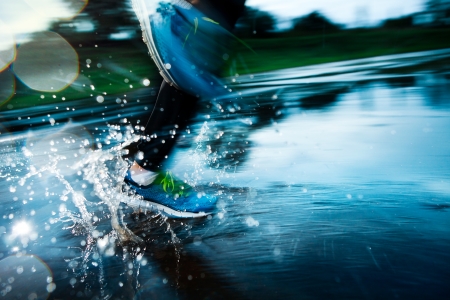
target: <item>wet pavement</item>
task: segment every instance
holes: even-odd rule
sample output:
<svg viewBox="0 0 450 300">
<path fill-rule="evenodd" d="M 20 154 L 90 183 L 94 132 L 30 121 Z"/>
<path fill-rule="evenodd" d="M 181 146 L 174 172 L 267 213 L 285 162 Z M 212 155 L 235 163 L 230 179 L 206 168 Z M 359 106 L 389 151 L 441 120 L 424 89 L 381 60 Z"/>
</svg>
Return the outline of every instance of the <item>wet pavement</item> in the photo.
<svg viewBox="0 0 450 300">
<path fill-rule="evenodd" d="M 0 138 L 1 213 L 0 224 L 0 296 L 6 299 L 175 299 L 207 298 L 272 299 L 283 297 L 290 299 L 356 298 L 445 299 L 450 296 L 450 165 L 450 67 L 444 66 L 428 68 L 426 64 L 450 57 L 450 50 L 436 51 L 350 61 L 229 78 L 230 96 L 210 103 L 205 101 L 193 124 L 181 137 L 169 168 L 179 177 L 187 180 L 201 190 L 219 195 L 218 209 L 214 215 L 198 220 L 169 220 L 159 215 L 135 212 L 123 203 L 128 196 L 122 192 L 122 177 L 134 154 L 132 144 L 138 137 L 155 97 L 155 88 L 142 89 L 127 95 L 105 97 L 103 104 L 90 99 L 4 112 Z"/>
</svg>

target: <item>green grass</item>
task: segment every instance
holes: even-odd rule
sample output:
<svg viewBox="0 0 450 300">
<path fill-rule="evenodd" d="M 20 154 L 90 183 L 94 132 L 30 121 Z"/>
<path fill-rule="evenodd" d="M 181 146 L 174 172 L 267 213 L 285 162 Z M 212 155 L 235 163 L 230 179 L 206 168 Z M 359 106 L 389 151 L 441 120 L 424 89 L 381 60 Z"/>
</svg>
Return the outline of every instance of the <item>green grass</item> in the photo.
<svg viewBox="0 0 450 300">
<path fill-rule="evenodd" d="M 244 41 L 255 51 L 250 51 L 241 44 L 236 47 L 235 63 L 231 69 L 231 63 L 224 71 L 225 76 L 238 74 L 257 73 L 280 69 L 383 55 L 446 48 L 450 48 L 450 29 L 428 29 L 415 28 L 411 29 L 391 30 L 372 29 L 358 30 L 350 30 L 320 35 L 285 34 L 277 37 L 266 39 L 248 39 Z M 92 98 L 93 104 L 98 105 L 95 99 L 99 95 L 116 95 L 122 97 L 129 92 L 143 87 L 142 80 L 147 77 L 151 82 L 152 87 L 158 86 L 161 79 L 147 52 L 145 45 L 140 41 L 123 43 L 115 43 L 93 47 L 74 47 L 78 54 L 80 65 L 80 75 L 74 84 L 62 91 L 53 93 L 45 93 L 31 90 L 16 79 L 16 94 L 7 102 L 0 103 L 0 110 L 16 109 L 51 103 L 66 103 L 72 100 L 88 98 Z M 90 69 L 86 65 L 86 59 L 91 59 Z M 95 90 L 91 90 L 91 85 L 95 86 Z M 67 100 L 62 102 L 62 96 Z M 96 67 L 99 62 L 101 67 Z"/>
<path fill-rule="evenodd" d="M 18 109 L 33 106 L 54 103 L 61 103 L 61 105 L 70 101 L 79 99 L 92 98 L 94 104 L 98 104 L 95 98 L 100 95 L 116 95 L 120 97 L 134 90 L 144 87 L 143 83 L 143 79 L 149 79 L 151 82 L 150 86 L 159 86 L 161 80 L 156 68 L 153 64 L 150 57 L 146 52 L 145 46 L 143 47 L 132 45 L 114 44 L 109 46 L 89 47 L 81 47 L 74 49 L 77 51 L 80 65 L 80 74 L 73 84 L 62 91 L 56 92 L 43 92 L 31 90 L 16 78 L 16 93 L 13 98 L 6 102 L 1 103 L 0 110 Z M 86 61 L 88 58 L 91 62 L 88 68 Z"/>
<path fill-rule="evenodd" d="M 236 72 L 240 74 L 264 72 L 279 69 L 354 59 L 393 54 L 436 49 L 450 48 L 450 29 L 425 29 L 375 30 L 349 30 L 330 34 L 318 35 L 290 36 L 271 39 L 263 39 L 245 40 L 257 54 L 255 54 L 240 45 L 237 57 L 237 65 Z"/>
</svg>

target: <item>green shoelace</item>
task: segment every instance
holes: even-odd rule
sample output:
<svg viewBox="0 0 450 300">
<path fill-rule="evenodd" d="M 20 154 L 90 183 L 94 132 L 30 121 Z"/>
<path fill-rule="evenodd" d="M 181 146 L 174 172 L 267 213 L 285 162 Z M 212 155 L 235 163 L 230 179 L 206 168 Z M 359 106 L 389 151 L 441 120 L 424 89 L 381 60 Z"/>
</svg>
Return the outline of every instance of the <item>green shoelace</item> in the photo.
<svg viewBox="0 0 450 300">
<path fill-rule="evenodd" d="M 191 27 L 188 33 L 185 38 L 183 45 L 183 50 L 185 47 L 185 45 L 193 29 L 194 31 L 194 36 L 197 32 L 197 30 L 199 26 L 199 21 L 197 17 L 195 17 L 194 20 L 194 25 L 192 26 Z M 242 40 L 237 37 L 233 34 L 229 32 L 227 33 L 230 35 L 240 43 L 255 54 L 257 53 L 246 43 Z M 202 20 L 215 25 L 220 25 L 219 23 L 207 17 L 202 17 Z"/>
<path fill-rule="evenodd" d="M 187 196 L 191 193 L 192 187 L 183 181 L 174 177 L 170 171 L 165 171 L 167 172 L 159 172 L 154 182 L 156 184 L 160 184 L 165 192 L 173 196 L 178 195 L 179 197 L 183 196 Z"/>
</svg>

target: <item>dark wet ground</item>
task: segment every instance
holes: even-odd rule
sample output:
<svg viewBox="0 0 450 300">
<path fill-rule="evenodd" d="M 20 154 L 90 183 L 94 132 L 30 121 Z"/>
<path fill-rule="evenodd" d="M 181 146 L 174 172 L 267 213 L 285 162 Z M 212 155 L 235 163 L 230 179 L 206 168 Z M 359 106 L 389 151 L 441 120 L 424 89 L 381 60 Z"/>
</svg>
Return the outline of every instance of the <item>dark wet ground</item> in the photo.
<svg viewBox="0 0 450 300">
<path fill-rule="evenodd" d="M 199 188 L 219 196 L 218 211 L 211 217 L 195 220 L 167 220 L 161 216 L 134 212 L 120 201 L 124 197 L 118 188 L 132 152 L 127 155 L 118 145 L 134 139 L 152 106 L 155 89 L 141 90 L 127 96 L 127 102 L 116 103 L 116 95 L 100 104 L 91 99 L 25 110 L 5 113 L 1 133 L 1 160 L 0 293 L 6 299 L 60 299 L 219 299 L 223 298 L 354 299 L 447 299 L 450 295 L 450 68 L 434 63 L 449 56 L 447 51 L 339 63 L 233 78 L 230 97 L 214 104 L 205 102 L 189 132 L 180 141 L 171 164 L 173 173 L 197 184 Z"/>
</svg>

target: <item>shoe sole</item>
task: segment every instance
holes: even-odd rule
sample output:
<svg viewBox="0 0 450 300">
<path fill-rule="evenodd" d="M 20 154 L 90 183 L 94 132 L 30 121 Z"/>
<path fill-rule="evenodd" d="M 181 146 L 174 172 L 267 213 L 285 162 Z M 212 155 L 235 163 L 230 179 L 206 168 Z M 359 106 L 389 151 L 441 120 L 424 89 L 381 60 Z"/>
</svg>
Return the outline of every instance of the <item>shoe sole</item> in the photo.
<svg viewBox="0 0 450 300">
<path fill-rule="evenodd" d="M 207 216 L 212 213 L 199 212 L 195 213 L 194 212 L 190 212 L 178 211 L 166 206 L 147 200 L 136 199 L 132 198 L 129 198 L 125 201 L 121 201 L 123 202 L 132 208 L 140 210 L 144 212 L 144 213 L 149 212 L 158 212 L 168 217 L 173 218 L 198 218 Z"/>
<path fill-rule="evenodd" d="M 149 21 L 149 15 L 146 7 L 142 0 L 132 0 L 132 6 L 136 14 L 141 26 L 143 40 L 149 50 L 149 53 L 159 70 L 159 73 L 168 84 L 180 90 L 180 88 L 165 67 L 164 63 L 161 58 L 156 47 L 151 31 L 151 24 Z"/>
</svg>

